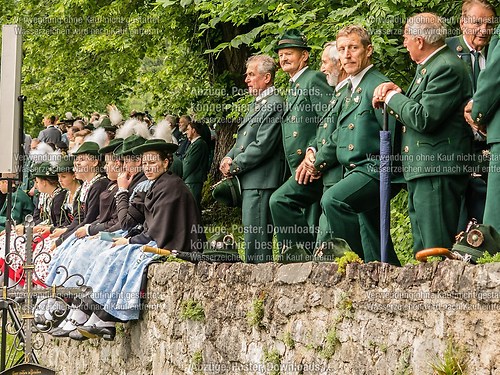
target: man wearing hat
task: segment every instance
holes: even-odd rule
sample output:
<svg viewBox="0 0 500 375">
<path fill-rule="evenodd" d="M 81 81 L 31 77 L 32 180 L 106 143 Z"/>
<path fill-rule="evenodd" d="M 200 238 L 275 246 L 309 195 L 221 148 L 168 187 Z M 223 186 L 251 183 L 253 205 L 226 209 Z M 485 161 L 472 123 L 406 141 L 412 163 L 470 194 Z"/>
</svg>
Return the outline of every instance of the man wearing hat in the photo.
<svg viewBox="0 0 500 375">
<path fill-rule="evenodd" d="M 486 0 L 464 0 L 462 7 L 462 12 L 460 20 L 461 35 L 456 36 L 446 39 L 446 44 L 465 64 L 473 86 L 473 92 L 477 91 L 477 81 L 480 71 L 485 69 L 491 35 L 493 34 L 496 14 L 496 9 Z M 484 214 L 486 194 L 487 168 L 488 164 L 483 155 L 487 153 L 489 148 L 486 142 L 486 136 L 474 130 L 474 138 L 473 151 L 476 159 L 474 163 L 475 168 L 469 179 L 462 206 L 459 227 L 459 231 L 464 230 L 468 222 L 473 218 L 481 222 Z"/>
<path fill-rule="evenodd" d="M 246 261 L 250 263 L 272 262 L 272 239 L 273 235 L 271 215 L 269 208 L 269 200 L 274 190 L 281 185 L 283 177 L 285 164 L 281 139 L 281 127 L 280 122 L 284 107 L 283 100 L 276 90 L 274 80 L 276 65 L 273 59 L 267 55 L 257 55 L 249 58 L 246 64 L 246 76 L 245 81 L 248 86 L 250 94 L 256 99 L 250 104 L 249 111 L 238 127 L 236 143 L 220 164 L 220 170 L 226 176 L 237 176 L 241 184 L 242 202 L 242 222 L 244 229 L 245 255 Z"/>
<path fill-rule="evenodd" d="M 465 109 L 465 118 L 471 127 L 475 130 L 479 130 L 487 134 L 487 142 L 490 146 L 491 160 L 490 160 L 486 201 L 483 223 L 493 226 L 498 231 L 500 231 L 500 200 L 498 199 L 500 182 L 500 98 L 498 90 L 500 83 L 500 45 L 499 40 L 500 26 L 495 31 L 490 44 L 488 62 L 486 67 L 479 76 L 478 81 L 478 89 Z"/>
<path fill-rule="evenodd" d="M 290 77 L 290 86 L 282 121 L 282 133 L 285 156 L 292 177 L 274 192 L 270 200 L 270 206 L 274 224 L 277 228 L 277 235 L 280 248 L 301 245 L 312 251 L 315 245 L 315 233 L 320 213 L 318 204 L 309 204 L 300 198 L 302 192 L 295 179 L 296 170 L 304 158 L 307 148 L 315 143 L 316 131 L 316 125 L 328 107 L 334 90 L 327 82 L 325 75 L 309 68 L 308 64 L 310 48 L 304 35 L 297 30 L 289 30 L 280 39 L 275 49 L 278 53 L 281 67 Z M 320 180 L 314 180 L 308 188 L 309 194 L 320 196 L 322 192 L 322 184 Z"/>
</svg>

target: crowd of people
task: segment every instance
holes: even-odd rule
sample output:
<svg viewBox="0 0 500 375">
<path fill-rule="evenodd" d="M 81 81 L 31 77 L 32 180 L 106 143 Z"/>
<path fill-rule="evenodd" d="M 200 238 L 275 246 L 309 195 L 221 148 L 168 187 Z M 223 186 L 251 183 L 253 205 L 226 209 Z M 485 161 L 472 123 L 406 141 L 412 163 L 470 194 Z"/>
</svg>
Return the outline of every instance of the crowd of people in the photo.
<svg viewBox="0 0 500 375">
<path fill-rule="evenodd" d="M 460 25 L 464 34 L 446 39 L 446 26 L 436 14 L 422 13 L 409 18 L 404 27 L 404 45 L 417 69 L 409 88 L 400 88 L 372 64 L 374 48 L 367 30 L 354 24 L 339 30 L 335 41 L 326 44 L 322 53 L 320 72 L 308 67 L 311 47 L 300 30 L 285 31 L 275 47 L 281 68 L 291 79 L 284 99 L 274 85 L 277 62 L 268 55 L 255 55 L 247 60 L 245 81 L 254 99 L 239 126 L 235 144 L 222 160 L 215 160 L 226 180 L 236 182 L 241 195 L 245 261 L 251 263 L 272 262 L 274 234 L 281 254 L 298 250 L 311 254 L 341 239 L 366 262 L 380 260 L 380 152 L 379 133 L 383 126 L 383 104 L 387 104 L 392 140 L 392 194 L 406 187 L 415 252 L 430 248 L 450 248 L 471 217 L 500 229 L 498 201 L 495 197 L 498 175 L 492 167 L 498 165 L 498 97 L 494 88 L 500 76 L 496 62 L 500 55 L 497 34 L 489 43 L 494 30 L 495 8 L 485 0 L 464 0 Z M 43 285 L 58 285 L 65 278 L 56 270 L 64 265 L 70 273 L 80 273 L 93 291 L 92 298 L 75 299 L 70 314 L 51 333 L 55 336 L 82 340 L 95 337 L 114 339 L 116 322 L 138 319 L 142 276 L 153 255 L 141 251 L 141 245 L 184 251 L 201 251 L 205 239 L 201 224 L 201 191 L 213 158 L 213 135 L 205 124 L 192 121 L 189 116 L 167 116 L 156 125 L 145 113 L 135 113 L 124 123 L 114 107 L 107 116 L 93 115 L 89 121 L 75 120 L 65 133 L 51 116 L 43 120 L 46 127 L 33 142 L 30 161 L 38 197 L 34 204 L 27 194 L 28 186 L 19 186 L 13 194 L 13 219 L 20 224 L 25 214 L 35 209 L 35 232 L 47 239 L 33 251 L 53 254 L 49 264 L 36 263 L 36 279 Z M 52 325 L 61 306 L 57 301 L 46 301 L 44 308 L 34 312 L 40 326 Z M 388 263 L 399 265 L 392 241 L 388 243 Z M 17 281 L 22 273 L 21 262 L 12 262 L 12 280 Z M 58 154 L 57 161 L 43 159 L 47 155 Z M 483 165 L 491 155 L 491 167 Z M 5 192 L 5 182 L 0 182 L 0 189 Z"/>
</svg>

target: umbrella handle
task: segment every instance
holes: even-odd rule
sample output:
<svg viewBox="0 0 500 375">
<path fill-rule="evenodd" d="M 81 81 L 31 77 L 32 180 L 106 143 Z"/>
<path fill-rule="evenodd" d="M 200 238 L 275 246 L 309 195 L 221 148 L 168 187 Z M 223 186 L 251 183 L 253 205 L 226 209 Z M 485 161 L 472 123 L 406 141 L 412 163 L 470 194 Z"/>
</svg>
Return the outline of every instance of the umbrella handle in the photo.
<svg viewBox="0 0 500 375">
<path fill-rule="evenodd" d="M 383 105 L 383 131 L 388 131 L 389 117 L 388 107 L 387 103 L 384 102 Z"/>
<path fill-rule="evenodd" d="M 169 250 L 158 248 L 150 246 L 145 245 L 141 248 L 143 252 L 152 253 L 164 256 L 167 256 L 172 255 L 172 252 Z"/>
<path fill-rule="evenodd" d="M 454 260 L 461 259 L 447 248 L 428 248 L 417 252 L 415 256 L 418 261 L 423 262 L 427 262 L 427 258 L 431 256 L 444 256 L 450 259 Z"/>
</svg>

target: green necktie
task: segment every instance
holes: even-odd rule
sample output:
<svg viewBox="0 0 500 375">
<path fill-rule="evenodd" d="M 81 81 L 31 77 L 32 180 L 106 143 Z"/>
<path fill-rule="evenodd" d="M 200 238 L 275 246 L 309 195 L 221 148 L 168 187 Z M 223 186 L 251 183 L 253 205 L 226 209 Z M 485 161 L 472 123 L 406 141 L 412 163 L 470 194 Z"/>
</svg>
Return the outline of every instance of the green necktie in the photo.
<svg viewBox="0 0 500 375">
<path fill-rule="evenodd" d="M 477 82 L 478 78 L 481 68 L 480 69 L 479 59 L 481 55 L 481 53 L 477 51 L 474 50 L 470 53 L 474 56 L 473 73 L 473 86 L 474 92 L 476 91 L 477 87 Z"/>
<path fill-rule="evenodd" d="M 345 103 L 345 108 L 347 109 L 351 103 L 352 99 L 351 97 L 352 95 L 352 87 L 353 87 L 351 79 L 348 79 L 346 90 Z"/>
</svg>

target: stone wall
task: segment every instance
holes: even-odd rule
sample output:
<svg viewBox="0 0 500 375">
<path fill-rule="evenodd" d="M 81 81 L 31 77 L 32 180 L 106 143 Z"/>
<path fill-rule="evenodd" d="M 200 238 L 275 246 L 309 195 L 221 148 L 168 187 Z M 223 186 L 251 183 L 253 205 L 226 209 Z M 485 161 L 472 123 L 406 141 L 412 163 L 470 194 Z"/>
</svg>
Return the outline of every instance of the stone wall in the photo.
<svg viewBox="0 0 500 375">
<path fill-rule="evenodd" d="M 311 263 L 287 265 L 210 264 L 168 263 L 151 265 L 149 272 L 149 304 L 140 321 L 123 324 L 114 342 L 91 340 L 80 343 L 65 339 L 47 338 L 46 352 L 40 357 L 43 364 L 57 370 L 59 375 L 90 374 L 118 375 L 161 374 L 432 374 L 431 363 L 437 363 L 450 342 L 456 347 L 455 355 L 468 360 L 468 375 L 500 374 L 500 263 L 474 266 L 457 261 L 445 261 L 398 268 L 377 263 L 349 265 L 345 274 L 337 273 L 337 265 Z"/>
</svg>

